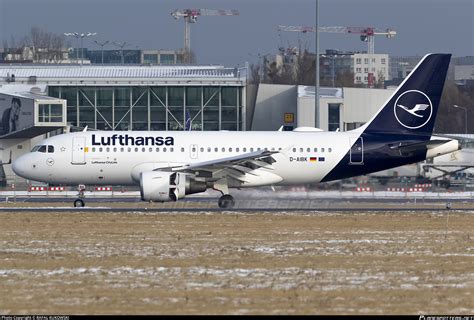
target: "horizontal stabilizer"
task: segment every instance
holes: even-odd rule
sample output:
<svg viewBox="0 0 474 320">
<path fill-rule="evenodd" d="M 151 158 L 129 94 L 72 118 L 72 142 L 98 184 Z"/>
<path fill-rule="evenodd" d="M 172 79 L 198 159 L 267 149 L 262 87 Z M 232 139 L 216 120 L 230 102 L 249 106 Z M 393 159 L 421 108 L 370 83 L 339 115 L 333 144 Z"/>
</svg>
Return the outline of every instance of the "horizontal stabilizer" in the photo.
<svg viewBox="0 0 474 320">
<path fill-rule="evenodd" d="M 423 148 L 430 149 L 437 147 L 446 143 L 450 142 L 452 140 L 430 140 L 428 141 L 421 142 L 415 143 L 411 143 L 405 144 L 401 143 L 397 145 L 393 145 L 389 148 L 394 149 L 396 149 L 407 152 L 408 151 L 412 151 L 419 150 Z"/>
</svg>

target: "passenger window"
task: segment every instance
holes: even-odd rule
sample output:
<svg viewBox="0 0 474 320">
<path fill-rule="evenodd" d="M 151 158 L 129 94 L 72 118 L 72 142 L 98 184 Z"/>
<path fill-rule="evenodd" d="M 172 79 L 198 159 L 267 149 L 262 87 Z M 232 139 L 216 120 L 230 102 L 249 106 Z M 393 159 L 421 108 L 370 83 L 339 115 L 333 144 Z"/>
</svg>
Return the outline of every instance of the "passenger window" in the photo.
<svg viewBox="0 0 474 320">
<path fill-rule="evenodd" d="M 292 151 L 295 152 L 296 152 L 296 148 L 293 148 Z"/>
<path fill-rule="evenodd" d="M 170 149 L 170 152 L 173 152 L 174 150 L 174 148 L 172 146 Z"/>
<path fill-rule="evenodd" d="M 92 152 L 96 152 L 96 148 L 94 146 L 92 149 Z"/>
<path fill-rule="evenodd" d="M 325 152 L 325 149 L 323 148 L 321 148 L 321 152 Z"/>
<path fill-rule="evenodd" d="M 229 148 L 229 152 L 232 152 L 232 148 Z"/>
<path fill-rule="evenodd" d="M 252 146 L 250 149 L 250 152 L 254 152 L 254 148 Z"/>
<path fill-rule="evenodd" d="M 239 152 L 240 149 L 238 148 L 236 148 L 236 152 Z"/>
<path fill-rule="evenodd" d="M 113 152 L 117 152 L 117 148 L 115 146 L 113 149 Z"/>
<path fill-rule="evenodd" d="M 144 146 L 142 149 L 142 152 L 145 152 L 146 150 L 146 148 Z"/>
<path fill-rule="evenodd" d="M 153 148 L 151 146 L 149 149 L 149 152 L 152 152 L 153 150 Z"/>
<path fill-rule="evenodd" d="M 41 145 L 38 149 L 38 152 L 46 153 L 46 146 L 45 145 Z"/>
<path fill-rule="evenodd" d="M 128 147 L 127 150 L 127 152 L 131 152 L 132 148 L 131 150 L 131 147 Z"/>
<path fill-rule="evenodd" d="M 183 146 L 181 149 L 181 152 L 184 152 L 185 150 Z"/>
<path fill-rule="evenodd" d="M 318 148 L 314 148 L 314 152 L 317 152 L 318 150 Z"/>
<path fill-rule="evenodd" d="M 167 148 L 165 146 L 163 149 L 163 152 L 166 152 L 167 150 Z"/>
<path fill-rule="evenodd" d="M 305 151 L 304 150 L 303 148 L 300 148 L 300 151 L 301 153 Z"/>
<path fill-rule="evenodd" d="M 311 152 L 311 149 L 309 148 L 307 148 L 307 152 Z"/>
<path fill-rule="evenodd" d="M 202 146 L 200 149 L 200 152 L 204 152 L 204 148 Z"/>
<path fill-rule="evenodd" d="M 328 152 L 332 152 L 332 148 L 328 148 Z"/>
<path fill-rule="evenodd" d="M 218 148 L 216 146 L 214 149 L 215 152 L 218 152 Z"/>
<path fill-rule="evenodd" d="M 109 151 L 110 153 L 110 148 L 108 146 L 106 149 L 107 154 Z"/>
<path fill-rule="evenodd" d="M 120 152 L 124 152 L 124 148 L 122 148 L 124 147 L 120 148 Z"/>
<path fill-rule="evenodd" d="M 138 148 L 137 147 L 134 149 L 136 153 L 137 151 L 138 153 Z"/>
<path fill-rule="evenodd" d="M 101 146 L 99 149 L 99 152 L 102 152 L 103 150 L 103 148 Z"/>
<path fill-rule="evenodd" d="M 222 152 L 225 152 L 225 147 L 223 147 L 222 150 Z"/>
<path fill-rule="evenodd" d="M 207 152 L 211 152 L 211 148 L 209 146 L 207 149 Z"/>
<path fill-rule="evenodd" d="M 248 151 L 247 150 L 244 146 L 243 151 L 244 152 Z"/>
</svg>

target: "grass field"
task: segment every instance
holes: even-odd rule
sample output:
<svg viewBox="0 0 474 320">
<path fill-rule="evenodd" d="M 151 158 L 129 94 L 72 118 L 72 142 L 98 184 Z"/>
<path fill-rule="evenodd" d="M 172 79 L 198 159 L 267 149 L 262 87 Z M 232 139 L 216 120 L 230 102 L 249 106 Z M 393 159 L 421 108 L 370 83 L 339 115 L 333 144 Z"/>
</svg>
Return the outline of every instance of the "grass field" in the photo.
<svg viewBox="0 0 474 320">
<path fill-rule="evenodd" d="M 474 314 L 474 211 L 466 211 L 410 212 L 281 212 L 187 212 L 175 214 L 171 211 L 163 213 L 71 212 L 0 212 L 0 314 L 383 314 Z"/>
</svg>

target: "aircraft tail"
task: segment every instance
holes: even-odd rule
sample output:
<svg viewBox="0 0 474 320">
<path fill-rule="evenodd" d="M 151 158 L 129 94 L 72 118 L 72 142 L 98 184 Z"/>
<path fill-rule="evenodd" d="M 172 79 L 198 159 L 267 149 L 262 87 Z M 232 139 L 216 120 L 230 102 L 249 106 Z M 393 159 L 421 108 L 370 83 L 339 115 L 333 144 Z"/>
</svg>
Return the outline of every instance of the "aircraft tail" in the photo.
<svg viewBox="0 0 474 320">
<path fill-rule="evenodd" d="M 374 118 L 361 128 L 365 133 L 372 134 L 382 134 L 421 135 L 430 136 L 432 133 L 449 64 L 451 56 L 450 54 L 429 54 L 423 57 L 423 58 L 397 89 L 396 91 L 383 106 L 379 111 Z"/>
</svg>

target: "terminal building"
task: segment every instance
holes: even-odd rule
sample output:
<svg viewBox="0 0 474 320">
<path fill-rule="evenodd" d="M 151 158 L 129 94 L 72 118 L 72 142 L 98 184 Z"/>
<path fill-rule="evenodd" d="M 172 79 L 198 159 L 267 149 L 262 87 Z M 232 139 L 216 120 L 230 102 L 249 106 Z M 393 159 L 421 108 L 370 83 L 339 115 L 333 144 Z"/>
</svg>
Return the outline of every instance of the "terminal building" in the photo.
<svg viewBox="0 0 474 320">
<path fill-rule="evenodd" d="M 29 119 L 15 129 L 0 135 L 1 161 L 8 162 L 10 153 L 13 159 L 29 150 L 46 136 L 81 130 L 86 127 L 90 130 L 171 130 L 213 131 L 278 130 L 283 126 L 286 130 L 315 126 L 314 87 L 264 84 L 256 85 L 248 83 L 247 68 L 228 68 L 221 66 L 189 66 L 123 65 L 117 66 L 103 65 L 0 65 L 0 107 L 5 123 L 10 123 L 14 114 L 12 104 L 15 96 L 25 100 L 21 112 L 17 113 L 16 119 Z M 356 128 L 370 119 L 382 104 L 391 94 L 393 90 L 354 88 L 321 88 L 319 126 L 322 130 L 343 131 Z M 0 184 L 19 183 L 19 178 L 14 175 L 10 166 L 0 166 L 4 168 L 4 174 L 0 171 Z"/>
</svg>

